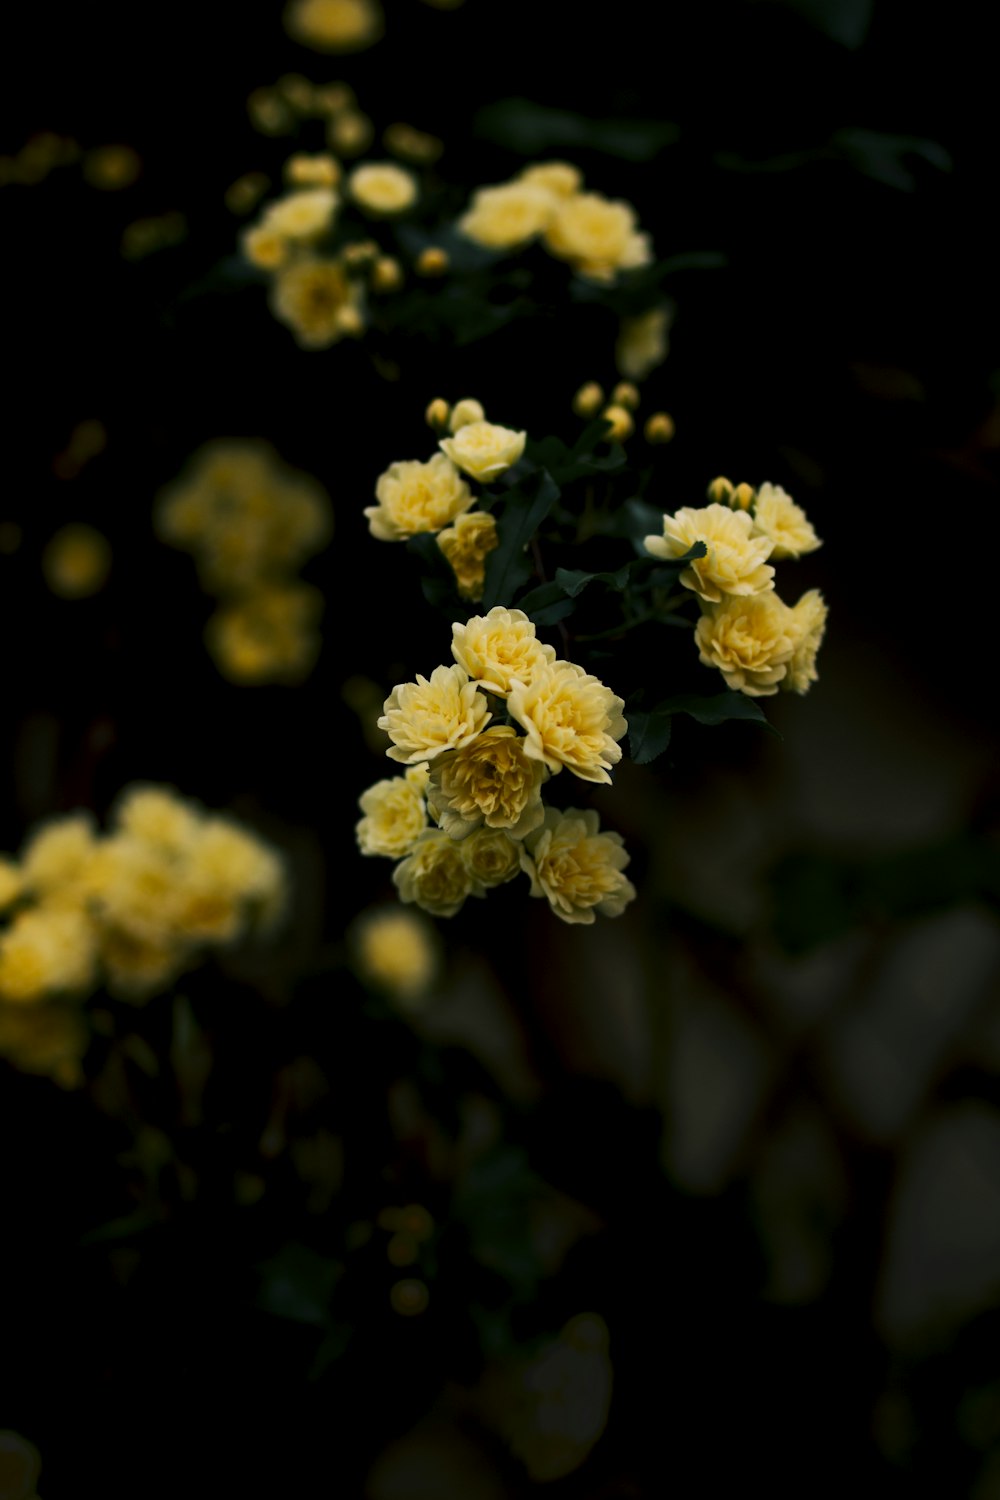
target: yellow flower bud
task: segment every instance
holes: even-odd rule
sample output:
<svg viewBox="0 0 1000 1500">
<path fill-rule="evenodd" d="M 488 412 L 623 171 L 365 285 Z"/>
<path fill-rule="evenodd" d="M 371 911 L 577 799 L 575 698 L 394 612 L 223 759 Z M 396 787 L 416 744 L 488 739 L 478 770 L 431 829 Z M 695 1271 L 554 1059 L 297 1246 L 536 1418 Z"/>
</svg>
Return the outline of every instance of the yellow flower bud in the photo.
<svg viewBox="0 0 1000 1500">
<path fill-rule="evenodd" d="M 630 410 L 635 410 L 640 402 L 640 393 L 635 384 L 626 381 L 618 383 L 612 392 L 611 399 L 614 404 L 622 406 Z"/>
<path fill-rule="evenodd" d="M 358 308 L 351 305 L 342 308 L 337 316 L 337 324 L 342 334 L 351 337 L 360 336 L 364 331 L 364 319 Z"/>
<path fill-rule="evenodd" d="M 375 131 L 371 119 L 359 111 L 351 109 L 335 115 L 331 120 L 328 132 L 329 145 L 344 156 L 357 156 L 363 153 L 371 143 Z"/>
<path fill-rule="evenodd" d="M 344 246 L 342 253 L 342 259 L 345 265 L 353 269 L 360 269 L 373 263 L 378 256 L 379 248 L 373 240 L 364 240 L 350 243 Z"/>
<path fill-rule="evenodd" d="M 377 259 L 372 267 L 371 282 L 374 291 L 381 293 L 389 293 L 399 289 L 403 281 L 403 273 L 399 262 L 392 257 L 382 256 Z"/>
<path fill-rule="evenodd" d="M 735 509 L 746 511 L 750 510 L 756 497 L 756 492 L 752 486 L 746 483 L 740 483 L 733 491 L 729 501 L 730 505 Z"/>
<path fill-rule="evenodd" d="M 318 153 L 312 154 L 299 152 L 292 155 L 286 162 L 284 168 L 285 181 L 300 187 L 334 187 L 339 183 L 341 176 L 340 164 L 328 153 Z"/>
<path fill-rule="evenodd" d="M 416 269 L 419 275 L 427 277 L 437 277 L 446 273 L 449 265 L 449 258 L 447 252 L 439 247 L 432 246 L 424 249 L 417 258 Z"/>
<path fill-rule="evenodd" d="M 729 479 L 721 476 L 711 480 L 706 492 L 708 500 L 713 503 L 722 504 L 729 504 L 732 496 L 734 487 Z"/>
<path fill-rule="evenodd" d="M 645 425 L 644 434 L 646 441 L 652 444 L 664 444 L 671 441 L 675 433 L 675 425 L 671 416 L 666 412 L 660 411 L 650 415 Z"/>
<path fill-rule="evenodd" d="M 603 415 L 605 420 L 610 423 L 610 430 L 607 435 L 609 441 L 623 442 L 634 432 L 634 423 L 631 414 L 625 407 L 612 404 L 605 408 Z"/>
<path fill-rule="evenodd" d="M 270 185 L 270 181 L 266 175 L 260 172 L 248 172 L 235 180 L 226 190 L 224 197 L 225 205 L 230 212 L 240 215 L 250 212 L 260 200 Z"/>
<path fill-rule="evenodd" d="M 290 133 L 294 128 L 294 116 L 286 104 L 273 89 L 262 87 L 253 91 L 247 99 L 247 109 L 253 128 L 260 133 L 271 136 L 277 136 Z"/>
<path fill-rule="evenodd" d="M 354 92 L 346 83 L 335 82 L 327 85 L 316 87 L 313 92 L 313 109 L 318 113 L 333 116 L 352 109 L 356 102 Z"/>
<path fill-rule="evenodd" d="M 448 403 L 441 398 L 435 398 L 428 406 L 425 413 L 425 419 L 429 426 L 436 429 L 443 429 L 449 421 L 450 409 Z"/>
<path fill-rule="evenodd" d="M 443 152 L 443 142 L 438 138 L 404 123 L 396 123 L 387 127 L 383 135 L 383 142 L 387 150 L 393 155 L 413 165 L 426 165 L 435 162 Z"/>
<path fill-rule="evenodd" d="M 594 417 L 600 409 L 604 401 L 604 393 L 602 387 L 595 382 L 588 382 L 579 389 L 573 399 L 573 409 L 576 414 L 587 419 Z"/>
<path fill-rule="evenodd" d="M 485 421 L 485 412 L 481 403 L 473 398 L 464 398 L 456 403 L 451 412 L 449 420 L 449 430 L 453 434 L 471 423 Z"/>
</svg>

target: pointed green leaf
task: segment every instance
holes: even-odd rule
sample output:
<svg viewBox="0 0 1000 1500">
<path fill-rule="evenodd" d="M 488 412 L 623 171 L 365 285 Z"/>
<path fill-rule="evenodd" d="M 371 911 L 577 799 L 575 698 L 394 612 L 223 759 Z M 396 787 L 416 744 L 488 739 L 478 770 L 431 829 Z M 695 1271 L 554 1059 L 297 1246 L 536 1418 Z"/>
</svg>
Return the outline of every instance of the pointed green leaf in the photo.
<svg viewBox="0 0 1000 1500">
<path fill-rule="evenodd" d="M 497 520 L 498 545 L 487 557 L 484 592 L 481 607 L 484 613 L 496 605 L 511 602 L 516 592 L 527 581 L 533 564 L 524 552 L 560 494 L 559 487 L 548 472 L 543 469 L 531 475 L 516 489 L 510 493 Z"/>
</svg>

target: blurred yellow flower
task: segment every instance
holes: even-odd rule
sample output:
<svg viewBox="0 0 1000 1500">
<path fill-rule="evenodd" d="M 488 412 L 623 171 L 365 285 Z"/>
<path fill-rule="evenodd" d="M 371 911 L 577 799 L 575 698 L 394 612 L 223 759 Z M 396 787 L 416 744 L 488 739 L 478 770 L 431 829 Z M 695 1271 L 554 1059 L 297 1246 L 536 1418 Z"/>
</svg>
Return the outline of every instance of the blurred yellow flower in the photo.
<svg viewBox="0 0 1000 1500">
<path fill-rule="evenodd" d="M 277 682 L 296 683 L 308 676 L 321 649 L 318 628 L 324 601 L 319 591 L 298 581 L 285 585 L 262 585 L 216 610 L 206 625 L 206 644 L 221 673 L 235 683 L 247 685 Z"/>
<path fill-rule="evenodd" d="M 514 681 L 507 699 L 508 712 L 526 731 L 525 754 L 557 772 L 564 766 L 580 778 L 591 782 L 610 783 L 609 771 L 623 756 L 619 742 L 628 728 L 622 712 L 625 703 L 595 677 L 573 663 L 557 660 L 539 670 L 528 685 Z"/>
<path fill-rule="evenodd" d="M 482 826 L 472 831 L 460 846 L 468 869 L 472 878 L 487 888 L 505 883 L 513 879 L 521 872 L 520 845 L 506 830 Z"/>
<path fill-rule="evenodd" d="M 485 581 L 485 561 L 488 554 L 497 547 L 499 539 L 495 520 L 489 512 L 469 511 L 457 517 L 454 526 L 438 533 L 438 545 L 452 567 L 456 577 L 457 590 L 461 598 L 476 602 L 482 598 Z"/>
<path fill-rule="evenodd" d="M 45 905 L 17 913 L 0 938 L 0 1001 L 28 1005 L 54 995 L 79 995 L 92 986 L 95 978 L 96 948 L 92 926 L 85 913 L 72 906 Z"/>
<path fill-rule="evenodd" d="M 439 967 L 439 954 L 436 936 L 428 923 L 414 912 L 394 906 L 368 911 L 359 918 L 350 935 L 357 968 L 363 980 L 387 993 L 405 1009 L 412 1009 L 427 993 Z"/>
<path fill-rule="evenodd" d="M 383 715 L 378 721 L 378 727 L 386 731 L 394 744 L 386 751 L 389 758 L 411 764 L 432 759 L 448 750 L 461 749 L 478 735 L 491 717 L 486 698 L 478 690 L 478 686 L 459 665 L 441 666 L 434 669 L 429 680 L 418 674 L 416 682 L 396 686 L 385 702 Z"/>
<path fill-rule="evenodd" d="M 526 431 L 519 432 L 481 420 L 464 423 L 451 437 L 439 440 L 439 446 L 458 468 L 481 482 L 491 482 L 521 458 L 526 440 Z"/>
<path fill-rule="evenodd" d="M 793 648 L 789 625 L 790 610 L 772 590 L 747 597 L 729 597 L 718 603 L 705 606 L 695 633 L 700 659 L 705 665 L 718 668 L 724 675 L 728 687 L 753 697 L 774 695 L 785 676 Z"/>
<path fill-rule="evenodd" d="M 383 12 L 377 0 L 290 0 L 285 11 L 284 23 L 289 35 L 306 47 L 322 52 L 343 53 L 363 50 L 378 41 L 384 30 Z"/>
<path fill-rule="evenodd" d="M 546 229 L 559 201 L 549 189 L 530 182 L 516 181 L 495 186 L 481 188 L 474 193 L 469 209 L 458 221 L 457 227 L 462 234 L 487 248 L 508 249 L 523 246 Z"/>
<path fill-rule="evenodd" d="M 24 889 L 24 882 L 22 874 L 16 863 L 5 856 L 0 856 L 0 912 L 4 912 L 18 900 Z"/>
<path fill-rule="evenodd" d="M 272 287 L 271 307 L 278 320 L 289 326 L 301 347 L 312 349 L 327 348 L 346 336 L 355 336 L 362 331 L 361 294 L 358 285 L 349 279 L 339 261 L 332 259 L 309 258 L 295 261 L 279 270 Z"/>
<path fill-rule="evenodd" d="M 560 810 L 547 808 L 543 825 L 528 836 L 521 848 L 522 865 L 531 880 L 531 895 L 547 898 L 551 908 L 562 920 L 572 924 L 592 924 L 597 913 L 611 917 L 619 916 L 636 895 L 635 888 L 622 872 L 629 862 L 621 835 L 614 832 L 600 832 L 598 814 L 592 810 Z"/>
<path fill-rule="evenodd" d="M 73 523 L 60 528 L 50 540 L 43 554 L 42 567 L 47 584 L 53 593 L 65 599 L 80 599 L 92 596 L 100 590 L 107 578 L 111 565 L 111 550 L 107 539 L 93 527 L 83 523 Z"/>
<path fill-rule="evenodd" d="M 648 236 L 637 230 L 635 210 L 623 201 L 611 201 L 596 193 L 580 193 L 558 202 L 545 234 L 545 244 L 553 255 L 570 262 L 581 275 L 598 280 L 611 280 L 618 270 L 633 268 L 647 264 L 652 259 Z"/>
<path fill-rule="evenodd" d="M 93 821 L 89 815 L 81 812 L 58 819 L 43 825 L 29 838 L 22 852 L 21 865 L 24 888 L 37 898 L 65 898 L 71 901 L 84 900 L 88 885 L 90 868 L 97 845 Z"/>
<path fill-rule="evenodd" d="M 295 191 L 269 205 L 261 221 L 262 227 L 289 240 L 308 243 L 318 238 L 330 229 L 339 201 L 338 196 L 332 187 L 315 187 Z"/>
<path fill-rule="evenodd" d="M 473 495 L 452 462 L 442 454 L 436 454 L 428 462 L 408 461 L 393 463 L 377 482 L 375 490 L 378 506 L 364 508 L 371 534 L 380 540 L 398 541 L 423 532 L 437 532 L 451 523 L 473 504 Z"/>
<path fill-rule="evenodd" d="M 113 822 L 119 830 L 151 845 L 159 847 L 171 855 L 180 854 L 191 846 L 199 830 L 199 812 L 195 805 L 187 801 L 171 788 L 148 785 L 134 785 L 125 790 L 117 800 Z"/>
<path fill-rule="evenodd" d="M 771 540 L 773 547 L 771 557 L 775 560 L 798 557 L 817 549 L 821 542 L 802 508 L 797 505 L 782 487 L 764 482 L 757 491 L 754 507 L 754 532 Z"/>
<path fill-rule="evenodd" d="M 393 163 L 366 163 L 354 169 L 348 183 L 350 193 L 355 202 L 365 211 L 376 216 L 391 216 L 404 212 L 413 205 L 417 197 L 417 183 L 412 173 Z"/>
<path fill-rule="evenodd" d="M 816 657 L 825 633 L 828 608 L 819 590 L 809 590 L 789 612 L 789 624 L 793 649 L 786 676 L 781 685 L 782 689 L 802 694 L 808 691 L 811 683 L 817 680 Z"/>
<path fill-rule="evenodd" d="M 668 335 L 671 317 L 665 308 L 652 308 L 643 313 L 622 320 L 615 350 L 616 367 L 628 380 L 641 381 L 666 359 L 669 349 Z"/>
<path fill-rule="evenodd" d="M 495 606 L 484 616 L 471 617 L 466 623 L 454 622 L 452 629 L 452 653 L 457 663 L 487 691 L 506 698 L 515 680 L 527 685 L 549 663 L 555 659 L 555 649 L 537 640 L 535 623 L 521 610 Z"/>
<path fill-rule="evenodd" d="M 410 854 L 396 866 L 392 878 L 404 903 L 414 903 L 435 916 L 448 917 L 455 915 L 469 896 L 483 896 L 484 885 L 472 872 L 462 852 L 462 847 L 441 830 L 431 829 L 420 835 Z"/>
<path fill-rule="evenodd" d="M 455 403 L 447 418 L 450 433 L 455 434 L 460 428 L 474 422 L 485 422 L 485 411 L 481 403 L 473 398 L 464 398 Z"/>
<path fill-rule="evenodd" d="M 419 777 L 412 775 L 418 768 L 414 767 L 404 775 L 381 780 L 364 792 L 358 802 L 364 817 L 356 824 L 356 836 L 362 854 L 400 858 L 409 852 L 420 833 L 428 826 L 426 808 Z"/>
<path fill-rule="evenodd" d="M 434 818 L 452 838 L 461 839 L 480 826 L 506 830 L 514 838 L 521 838 L 542 821 L 541 786 L 546 773 L 542 763 L 525 755 L 525 742 L 509 725 L 498 725 L 488 728 L 464 748 L 439 757 L 431 769 L 427 796 Z"/>
<path fill-rule="evenodd" d="M 558 199 L 570 198 L 580 190 L 583 180 L 582 173 L 574 165 L 561 161 L 553 161 L 529 166 L 522 171 L 519 178 L 521 182 L 541 188 L 551 193 Z"/>
<path fill-rule="evenodd" d="M 663 537 L 646 536 L 645 547 L 652 555 L 668 560 L 682 556 L 700 541 L 706 543 L 707 555 L 693 561 L 681 572 L 679 582 L 707 601 L 717 603 L 726 595 L 746 596 L 773 589 L 774 568 L 765 562 L 773 549 L 769 538 L 754 535 L 752 518 L 745 511 L 733 511 L 726 505 L 712 503 L 702 508 L 682 507 L 674 516 L 664 515 Z"/>
<path fill-rule="evenodd" d="M 337 186 L 342 176 L 340 165 L 333 156 L 325 152 L 312 154 L 299 152 L 294 154 L 285 162 L 284 169 L 285 180 L 297 187 L 320 187 L 333 188 Z"/>
<path fill-rule="evenodd" d="M 251 264 L 262 270 L 274 271 L 287 262 L 290 256 L 289 239 L 272 226 L 264 223 L 250 226 L 241 233 L 240 242 L 244 254 Z"/>
</svg>

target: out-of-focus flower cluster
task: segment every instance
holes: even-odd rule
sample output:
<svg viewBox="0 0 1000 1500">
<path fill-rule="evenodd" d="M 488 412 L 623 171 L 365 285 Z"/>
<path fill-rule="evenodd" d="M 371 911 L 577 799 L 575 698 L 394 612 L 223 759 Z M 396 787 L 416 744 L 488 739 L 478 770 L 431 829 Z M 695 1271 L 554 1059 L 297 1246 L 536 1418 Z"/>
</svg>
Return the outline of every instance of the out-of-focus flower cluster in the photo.
<svg viewBox="0 0 1000 1500">
<path fill-rule="evenodd" d="M 158 498 L 154 517 L 158 534 L 166 543 L 193 554 L 203 588 L 221 602 L 207 624 L 206 642 L 222 674 L 238 684 L 295 683 L 309 674 L 318 653 L 322 596 L 294 575 L 328 541 L 333 527 L 329 497 L 314 478 L 285 466 L 271 448 L 260 442 L 228 440 L 208 444 L 195 454 L 182 474 Z"/>
<path fill-rule="evenodd" d="M 663 536 L 646 536 L 645 547 L 653 556 L 668 560 L 684 557 L 698 543 L 704 544 L 705 555 L 693 559 L 680 574 L 680 583 L 697 595 L 702 612 L 695 635 L 701 662 L 722 672 L 728 687 L 753 697 L 772 696 L 780 689 L 803 694 L 817 678 L 816 657 L 825 629 L 828 608 L 818 590 L 810 590 L 791 608 L 775 592 L 773 560 L 798 558 L 822 545 L 805 513 L 780 486 L 764 482 L 758 489 L 719 477 L 708 487 L 709 504 L 700 508 L 684 507 L 663 519 Z"/>
<path fill-rule="evenodd" d="M 568 923 L 593 923 L 596 913 L 617 917 L 636 893 L 623 872 L 628 860 L 619 834 L 600 831 L 596 812 L 546 807 L 541 790 L 550 777 L 565 769 L 587 783 L 609 783 L 626 729 L 622 700 L 597 679 L 538 640 L 534 624 L 524 612 L 500 607 L 452 627 L 452 663 L 393 689 L 378 722 L 392 743 L 386 755 L 408 767 L 401 776 L 381 780 L 361 796 L 357 839 L 362 852 L 398 859 L 393 879 L 401 897 L 438 916 L 453 916 L 469 898 L 527 873 L 532 895 L 547 898 L 554 912 Z"/>
<path fill-rule="evenodd" d="M 639 229 L 635 209 L 624 200 L 611 200 L 598 193 L 584 191 L 581 171 L 567 162 L 555 161 L 528 166 L 514 180 L 476 190 L 468 210 L 457 223 L 464 236 L 487 248 L 504 251 L 520 250 L 537 239 L 551 255 L 567 262 L 581 277 L 600 282 L 612 281 L 618 273 L 646 265 L 653 259 L 649 236 Z"/>
<path fill-rule="evenodd" d="M 78 1003 L 104 985 L 116 997 L 140 1001 L 168 986 L 210 951 L 271 930 L 283 913 L 288 884 L 282 858 L 256 836 L 225 816 L 210 815 L 169 788 L 136 786 L 126 791 L 116 805 L 108 832 L 100 835 L 88 813 L 76 813 L 45 824 L 29 838 L 18 858 L 0 858 L 0 1053 L 26 1071 L 45 1074 L 68 1086 L 79 1082 L 88 1032 Z"/>
<path fill-rule="evenodd" d="M 378 0 L 289 0 L 285 10 L 284 21 L 287 32 L 296 41 L 313 50 L 328 53 L 347 53 L 367 49 L 381 38 L 384 28 L 384 16 Z"/>
</svg>

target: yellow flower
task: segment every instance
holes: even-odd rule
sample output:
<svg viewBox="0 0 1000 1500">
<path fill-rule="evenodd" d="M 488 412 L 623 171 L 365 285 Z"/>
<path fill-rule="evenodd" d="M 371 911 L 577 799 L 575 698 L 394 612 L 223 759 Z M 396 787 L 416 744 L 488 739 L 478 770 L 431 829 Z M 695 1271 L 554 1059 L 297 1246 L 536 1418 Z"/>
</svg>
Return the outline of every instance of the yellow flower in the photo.
<svg viewBox="0 0 1000 1500">
<path fill-rule="evenodd" d="M 421 834 L 409 855 L 396 866 L 392 878 L 404 903 L 415 903 L 435 916 L 450 917 L 458 911 L 468 896 L 483 896 L 483 884 L 470 869 L 459 844 L 442 831 L 431 829 Z"/>
<path fill-rule="evenodd" d="M 105 537 L 91 526 L 77 522 L 60 528 L 49 541 L 42 558 L 42 569 L 49 587 L 54 594 L 66 599 L 82 599 L 97 593 L 106 581 L 111 565 L 111 549 Z"/>
<path fill-rule="evenodd" d="M 220 672 L 232 682 L 243 685 L 254 685 L 272 682 L 296 683 L 308 677 L 320 650 L 320 636 L 317 628 L 323 605 L 322 595 L 316 589 L 301 583 L 256 587 L 247 595 L 215 611 L 205 627 L 206 644 Z"/>
<path fill-rule="evenodd" d="M 455 572 L 458 594 L 463 598 L 476 602 L 482 598 L 485 581 L 485 558 L 497 546 L 499 541 L 496 523 L 492 515 L 486 512 L 470 511 L 457 517 L 454 526 L 438 533 L 438 545 Z"/>
<path fill-rule="evenodd" d="M 600 832 L 598 814 L 592 810 L 568 810 L 564 812 L 549 807 L 542 826 L 527 837 L 521 848 L 522 865 L 531 880 L 532 896 L 545 896 L 556 915 L 570 924 L 593 924 L 596 914 L 617 917 L 637 894 L 635 888 L 622 872 L 629 861 L 621 835 L 614 832 Z"/>
<path fill-rule="evenodd" d="M 15 903 L 20 897 L 24 889 L 24 882 L 22 874 L 16 863 L 12 860 L 4 856 L 0 856 L 0 912 L 4 911 Z"/>
<path fill-rule="evenodd" d="M 501 828 L 478 827 L 460 845 L 465 862 L 472 878 L 488 888 L 511 881 L 521 871 L 520 844 Z"/>
<path fill-rule="evenodd" d="M 114 821 L 121 831 L 162 849 L 171 854 L 180 854 L 191 847 L 199 832 L 201 820 L 198 810 L 169 787 L 136 785 L 127 789 L 118 799 Z"/>
<path fill-rule="evenodd" d="M 440 757 L 431 770 L 427 801 L 437 822 L 452 838 L 463 839 L 479 826 L 505 830 L 515 839 L 522 838 L 542 820 L 541 785 L 546 773 L 543 764 L 525 754 L 525 741 L 508 725 L 489 727 L 465 748 Z"/>
<path fill-rule="evenodd" d="M 22 852 L 22 870 L 25 888 L 36 896 L 50 898 L 85 899 L 90 867 L 97 847 L 92 819 L 86 813 L 78 813 L 47 823 L 32 835 Z"/>
<path fill-rule="evenodd" d="M 124 999 L 133 1000 L 143 999 L 168 987 L 195 960 L 192 951 L 171 940 L 158 943 L 138 939 L 121 929 L 108 926 L 100 930 L 100 960 L 110 992 Z"/>
<path fill-rule="evenodd" d="M 0 939 L 0 1001 L 28 1004 L 59 994 L 83 994 L 96 983 L 96 945 L 93 924 L 87 915 L 77 907 L 46 905 L 18 913 Z"/>
<path fill-rule="evenodd" d="M 782 682 L 782 689 L 802 694 L 808 691 L 811 683 L 817 680 L 816 657 L 825 632 L 828 608 L 819 590 L 809 590 L 790 611 L 790 631 L 793 649 L 786 676 Z"/>
<path fill-rule="evenodd" d="M 289 239 L 271 226 L 265 223 L 251 226 L 242 232 L 240 241 L 244 254 L 251 264 L 262 270 L 271 271 L 275 270 L 287 262 L 290 254 Z"/>
<path fill-rule="evenodd" d="M 553 255 L 570 262 L 579 273 L 591 279 L 610 280 L 617 271 L 647 264 L 652 257 L 648 237 L 637 230 L 634 208 L 622 201 L 612 201 L 596 193 L 575 195 L 558 203 L 545 234 L 545 244 Z"/>
<path fill-rule="evenodd" d="M 380 540 L 390 541 L 403 540 L 419 533 L 439 531 L 471 506 L 474 498 L 468 486 L 450 460 L 442 454 L 435 454 L 428 462 L 410 461 L 394 463 L 378 480 L 376 486 L 377 506 L 365 508 L 371 534 Z"/>
<path fill-rule="evenodd" d="M 463 425 L 451 437 L 439 440 L 439 446 L 458 468 L 481 482 L 490 482 L 519 460 L 523 452 L 526 440 L 526 431 L 517 432 L 485 421 L 472 421 Z"/>
<path fill-rule="evenodd" d="M 414 912 L 395 907 L 367 911 L 359 920 L 351 935 L 351 945 L 355 953 L 358 970 L 365 981 L 385 991 L 405 1008 L 412 1008 L 427 992 L 439 967 L 439 954 L 434 932 L 426 921 Z"/>
<path fill-rule="evenodd" d="M 473 617 L 464 624 L 455 621 L 452 628 L 452 653 L 457 663 L 487 691 L 506 698 L 515 680 L 527 684 L 555 658 L 555 649 L 537 640 L 535 625 L 523 611 L 496 606 L 484 616 Z"/>
<path fill-rule="evenodd" d="M 456 403 L 449 414 L 448 423 L 450 433 L 455 434 L 460 428 L 474 422 L 485 422 L 485 411 L 481 403 L 473 398 L 463 398 Z"/>
<path fill-rule="evenodd" d="M 361 299 L 359 287 L 349 280 L 338 260 L 316 258 L 295 261 L 279 270 L 272 288 L 271 306 L 276 318 L 290 327 L 299 345 L 309 349 L 329 347 L 343 337 L 357 335 L 363 327 L 360 309 Z"/>
<path fill-rule="evenodd" d="M 781 486 L 763 483 L 757 492 L 754 510 L 754 533 L 767 537 L 773 544 L 772 559 L 795 558 L 817 549 L 822 544 L 805 514 Z"/>
<path fill-rule="evenodd" d="M 405 775 L 380 780 L 361 795 L 358 803 L 364 816 L 356 825 L 357 842 L 363 854 L 400 858 L 408 853 L 419 835 L 428 825 L 425 802 L 420 784 L 422 777 L 413 773 L 425 770 L 424 766 L 411 768 Z"/>
<path fill-rule="evenodd" d="M 773 589 L 774 569 L 764 561 L 771 554 L 772 544 L 768 538 L 753 535 L 753 523 L 747 512 L 731 510 L 727 505 L 712 503 L 702 508 L 683 507 L 674 516 L 664 515 L 663 537 L 646 536 L 645 547 L 652 555 L 668 560 L 683 556 L 698 540 L 706 543 L 707 555 L 695 560 L 681 572 L 679 582 L 707 601 L 717 603 L 726 595 L 751 595 Z"/>
<path fill-rule="evenodd" d="M 130 834 L 121 834 L 103 842 L 94 863 L 92 902 L 101 928 L 114 927 L 138 943 L 169 946 L 175 936 L 179 895 L 178 863 L 169 850 Z"/>
<path fill-rule="evenodd" d="M 615 351 L 616 366 L 621 374 L 630 380 L 641 381 L 667 357 L 669 347 L 668 334 L 670 323 L 669 312 L 664 308 L 653 308 L 641 314 L 622 320 Z"/>
<path fill-rule="evenodd" d="M 559 201 L 550 190 L 533 183 L 516 181 L 477 190 L 473 196 L 470 207 L 458 222 L 457 228 L 465 236 L 486 247 L 496 249 L 510 249 L 524 245 L 543 231 L 549 223 Z"/>
<path fill-rule="evenodd" d="M 352 197 L 364 211 L 377 216 L 389 216 L 402 213 L 413 205 L 417 197 L 417 183 L 412 173 L 393 163 L 367 163 L 356 168 L 351 174 L 348 185 Z"/>
<path fill-rule="evenodd" d="M 558 660 L 535 673 L 529 685 L 514 681 L 508 697 L 508 713 L 526 730 L 525 755 L 538 760 L 555 773 L 565 766 L 580 778 L 591 782 L 610 783 L 609 771 L 623 756 L 619 742 L 628 728 L 622 712 L 625 703 L 598 680 L 573 663 Z"/>
<path fill-rule="evenodd" d="M 298 242 L 310 242 L 318 238 L 330 228 L 339 199 L 336 193 L 331 187 L 318 187 L 296 191 L 269 205 L 262 218 L 262 226 L 273 233 Z"/>
<path fill-rule="evenodd" d="M 185 862 L 178 916 L 180 935 L 183 940 L 226 941 L 238 935 L 248 922 L 263 930 L 272 927 L 283 913 L 287 902 L 288 882 L 285 864 L 279 854 L 250 832 L 226 817 L 216 816 L 205 819 Z M 235 916 L 221 915 L 228 905 L 235 908 Z"/>
<path fill-rule="evenodd" d="M 305 46 L 321 52 L 342 53 L 362 50 L 372 45 L 381 37 L 384 27 L 383 12 L 377 0 L 291 0 L 285 11 L 284 24 L 290 36 Z"/>
<path fill-rule="evenodd" d="M 551 193 L 558 199 L 570 198 L 580 190 L 583 180 L 582 173 L 573 165 L 560 161 L 535 164 L 524 169 L 518 178 L 521 182 L 540 187 Z"/>
<path fill-rule="evenodd" d="M 432 759 L 448 750 L 461 749 L 477 736 L 492 716 L 485 698 L 460 665 L 442 666 L 434 668 L 430 680 L 418 674 L 415 683 L 397 685 L 385 702 L 383 715 L 378 721 L 378 727 L 386 731 L 393 743 L 386 753 L 390 759 L 410 764 Z"/>
<path fill-rule="evenodd" d="M 295 153 L 285 162 L 284 173 L 286 180 L 298 187 L 337 187 L 341 177 L 340 164 L 328 153 Z"/>
<path fill-rule="evenodd" d="M 720 603 L 705 606 L 695 634 L 700 660 L 707 666 L 717 667 L 725 676 L 727 687 L 754 697 L 773 695 L 785 676 L 793 648 L 788 609 L 773 590 L 748 597 L 729 597 Z"/>
</svg>

